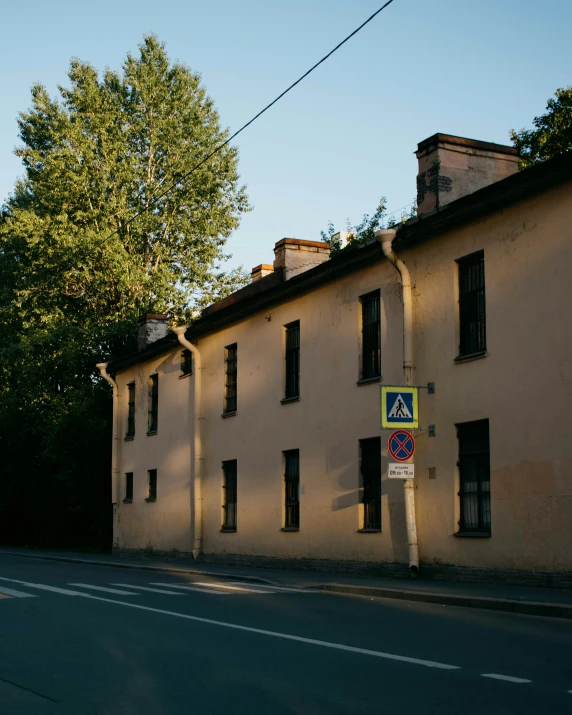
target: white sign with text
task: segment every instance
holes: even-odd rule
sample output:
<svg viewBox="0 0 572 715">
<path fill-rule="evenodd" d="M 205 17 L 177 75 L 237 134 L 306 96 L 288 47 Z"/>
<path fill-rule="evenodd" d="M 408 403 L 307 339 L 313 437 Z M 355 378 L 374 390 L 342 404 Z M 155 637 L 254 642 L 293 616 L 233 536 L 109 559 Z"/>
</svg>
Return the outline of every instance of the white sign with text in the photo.
<svg viewBox="0 0 572 715">
<path fill-rule="evenodd" d="M 414 463 L 388 463 L 388 478 L 407 479 L 414 479 Z"/>
</svg>

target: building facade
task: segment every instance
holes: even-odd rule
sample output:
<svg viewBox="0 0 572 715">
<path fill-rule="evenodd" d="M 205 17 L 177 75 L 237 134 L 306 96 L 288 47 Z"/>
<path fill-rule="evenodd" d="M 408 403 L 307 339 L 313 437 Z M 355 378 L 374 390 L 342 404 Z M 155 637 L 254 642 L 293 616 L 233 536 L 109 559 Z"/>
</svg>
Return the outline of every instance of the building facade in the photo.
<svg viewBox="0 0 572 715">
<path fill-rule="evenodd" d="M 166 316 L 149 316 L 142 322 L 140 351 L 106 366 L 116 384 L 114 475 L 114 546 L 117 550 L 173 552 L 205 559 L 386 571 L 403 569 L 408 557 L 403 483 L 387 477 L 389 431 L 380 429 L 380 384 L 403 385 L 404 299 L 399 275 L 377 241 L 330 256 L 327 244 L 285 238 L 276 244 L 274 264 L 257 266 L 251 284 L 209 308 L 183 333 L 196 355 L 190 354 L 174 333 L 166 333 Z M 419 145 L 418 216 L 397 228 L 392 247 L 411 273 L 413 302 L 413 383 L 420 387 L 420 425 L 415 434 L 415 510 L 420 563 L 427 573 L 530 575 L 541 571 L 545 582 L 572 583 L 572 334 L 568 327 L 572 303 L 572 157 L 567 155 L 519 173 L 513 148 L 438 134 Z"/>
</svg>

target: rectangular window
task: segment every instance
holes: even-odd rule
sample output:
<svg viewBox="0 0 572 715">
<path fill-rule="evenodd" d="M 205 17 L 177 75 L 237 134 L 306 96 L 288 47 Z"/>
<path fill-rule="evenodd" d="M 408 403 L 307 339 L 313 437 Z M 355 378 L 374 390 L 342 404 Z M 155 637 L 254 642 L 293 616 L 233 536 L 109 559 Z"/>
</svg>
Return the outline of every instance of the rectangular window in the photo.
<svg viewBox="0 0 572 715">
<path fill-rule="evenodd" d="M 300 480 L 299 457 L 299 450 L 284 451 L 285 465 L 285 471 L 284 475 L 285 481 L 285 528 L 299 528 L 300 524 Z"/>
<path fill-rule="evenodd" d="M 299 387 L 300 365 L 300 322 L 297 321 L 285 326 L 286 332 L 286 353 L 285 357 L 286 365 L 285 399 L 290 399 L 299 397 L 300 391 Z"/>
<path fill-rule="evenodd" d="M 360 297 L 362 308 L 362 362 L 361 379 L 365 380 L 380 377 L 381 375 L 381 333 L 380 310 L 380 293 L 379 290 Z"/>
<path fill-rule="evenodd" d="M 192 354 L 190 350 L 184 349 L 181 353 L 181 375 L 183 376 L 192 374 Z"/>
<path fill-rule="evenodd" d="M 460 509 L 460 519 L 459 524 L 461 532 L 477 532 L 489 535 L 491 531 L 490 478 L 489 420 L 481 420 L 457 425 L 457 430 L 459 443 Z"/>
<path fill-rule="evenodd" d="M 237 460 L 230 460 L 222 463 L 223 473 L 223 517 L 222 530 L 237 530 Z"/>
<path fill-rule="evenodd" d="M 360 440 L 360 466 L 363 495 L 363 530 L 381 530 L 381 437 L 372 438 Z"/>
<path fill-rule="evenodd" d="M 237 345 L 236 343 L 225 348 L 225 382 L 224 405 L 224 413 L 232 413 L 237 411 Z"/>
<path fill-rule="evenodd" d="M 459 279 L 459 294 L 460 356 L 464 356 L 486 352 L 486 322 L 485 297 L 484 253 L 481 251 L 458 261 Z"/>
<path fill-rule="evenodd" d="M 158 426 L 158 374 L 150 375 L 149 382 L 148 416 L 148 433 L 156 433 Z"/>
<path fill-rule="evenodd" d="M 148 494 L 147 501 L 156 501 L 157 497 L 157 469 L 148 470 Z"/>
<path fill-rule="evenodd" d="M 125 473 L 125 495 L 124 502 L 132 502 L 133 498 L 133 473 Z"/>
<path fill-rule="evenodd" d="M 128 408 L 126 438 L 133 438 L 135 435 L 135 383 L 133 382 L 127 385 L 128 393 Z"/>
</svg>

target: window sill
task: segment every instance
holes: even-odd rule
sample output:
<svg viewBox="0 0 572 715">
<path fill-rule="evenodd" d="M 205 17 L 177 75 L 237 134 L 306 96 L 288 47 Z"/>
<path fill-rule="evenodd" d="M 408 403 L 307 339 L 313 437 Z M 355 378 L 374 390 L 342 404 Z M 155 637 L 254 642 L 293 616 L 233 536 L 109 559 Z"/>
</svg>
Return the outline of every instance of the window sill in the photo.
<svg viewBox="0 0 572 715">
<path fill-rule="evenodd" d="M 134 435 L 132 436 L 126 436 L 124 437 L 124 441 L 133 441 L 135 436 Z"/>
<path fill-rule="evenodd" d="M 237 414 L 237 410 L 233 411 L 227 412 L 225 412 L 221 414 L 221 418 L 225 419 L 236 415 Z"/>
<path fill-rule="evenodd" d="M 376 376 L 378 377 L 364 378 L 359 380 L 355 383 L 359 386 L 368 384 L 372 384 L 379 383 L 381 380 L 381 376 Z"/>
<path fill-rule="evenodd" d="M 133 499 L 130 499 L 126 498 L 121 501 L 125 504 L 129 504 L 133 502 Z"/>
<path fill-rule="evenodd" d="M 378 528 L 367 528 L 369 529 L 363 528 L 365 529 L 360 529 L 356 532 L 359 533 L 381 533 L 381 528 L 377 529 Z"/>
<path fill-rule="evenodd" d="M 152 436 L 157 434 L 157 430 L 153 430 L 151 431 L 146 432 L 147 436 Z"/>
<path fill-rule="evenodd" d="M 193 374 L 191 373 L 184 373 L 186 374 L 181 374 L 178 379 L 183 379 L 191 376 Z"/>
<path fill-rule="evenodd" d="M 292 397 L 284 398 L 280 401 L 280 404 L 288 404 L 294 402 L 298 402 L 300 399 L 300 395 Z"/>
<path fill-rule="evenodd" d="M 236 533 L 237 531 L 237 529 L 236 528 L 232 529 L 225 528 L 221 528 L 220 531 L 220 533 Z"/>
<path fill-rule="evenodd" d="M 158 500 L 155 498 L 148 497 L 144 500 L 147 502 L 155 502 Z"/>
<path fill-rule="evenodd" d="M 483 358 L 487 356 L 487 350 L 482 351 L 470 354 L 457 356 L 454 360 L 455 363 L 467 362 Z"/>
<path fill-rule="evenodd" d="M 292 526 L 290 527 L 285 527 L 281 528 L 281 531 L 284 532 L 299 532 L 300 530 L 299 526 L 297 527 Z"/>
<path fill-rule="evenodd" d="M 475 531 L 459 531 L 452 534 L 456 537 L 465 538 L 465 537 L 470 538 L 491 538 L 491 532 Z"/>
</svg>

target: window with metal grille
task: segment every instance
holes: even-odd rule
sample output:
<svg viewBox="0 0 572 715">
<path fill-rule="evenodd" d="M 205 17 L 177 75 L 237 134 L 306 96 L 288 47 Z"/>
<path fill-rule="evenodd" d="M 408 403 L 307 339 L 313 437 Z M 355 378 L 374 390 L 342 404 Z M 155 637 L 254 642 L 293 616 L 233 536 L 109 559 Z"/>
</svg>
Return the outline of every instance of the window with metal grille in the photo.
<svg viewBox="0 0 572 715">
<path fill-rule="evenodd" d="M 362 308 L 362 362 L 361 379 L 365 380 L 381 376 L 381 334 L 380 311 L 380 293 L 379 290 L 360 297 Z"/>
<path fill-rule="evenodd" d="M 192 375 L 192 354 L 190 350 L 184 349 L 181 353 L 181 376 L 188 375 Z"/>
<path fill-rule="evenodd" d="M 148 413 L 148 433 L 156 433 L 158 426 L 158 374 L 150 375 L 149 382 Z"/>
<path fill-rule="evenodd" d="M 300 496 L 299 498 L 300 484 L 299 450 L 284 451 L 285 465 L 285 471 L 284 475 L 285 481 L 285 528 L 299 528 L 300 522 L 299 514 L 300 512 Z"/>
<path fill-rule="evenodd" d="M 133 438 L 135 435 L 135 383 L 134 382 L 127 384 L 128 394 L 128 408 L 127 423 L 126 438 Z"/>
<path fill-rule="evenodd" d="M 285 391 L 285 399 L 291 399 L 299 396 L 300 392 L 299 384 L 300 372 L 300 322 L 297 321 L 285 326 L 286 334 L 286 352 L 285 356 L 286 368 Z"/>
<path fill-rule="evenodd" d="M 223 475 L 223 517 L 222 530 L 237 530 L 237 460 L 230 460 L 222 463 Z"/>
<path fill-rule="evenodd" d="M 157 498 L 157 469 L 148 470 L 148 494 L 147 501 L 155 501 Z"/>
<path fill-rule="evenodd" d="M 225 348 L 225 382 L 224 405 L 224 413 L 229 413 L 237 411 L 237 345 L 236 343 Z"/>
<path fill-rule="evenodd" d="M 477 532 L 490 535 L 491 529 L 490 472 L 489 427 L 489 420 L 481 420 L 457 425 L 457 429 L 459 445 L 460 505 L 460 532 Z"/>
<path fill-rule="evenodd" d="M 133 498 L 133 473 L 130 472 L 125 474 L 125 493 L 124 502 L 132 502 Z"/>
<path fill-rule="evenodd" d="M 485 291 L 484 254 L 482 250 L 458 261 L 459 279 L 459 289 L 460 357 L 484 352 L 486 348 L 486 324 Z"/>
<path fill-rule="evenodd" d="M 360 465 L 363 499 L 363 530 L 381 530 L 381 437 L 360 440 Z"/>
</svg>

